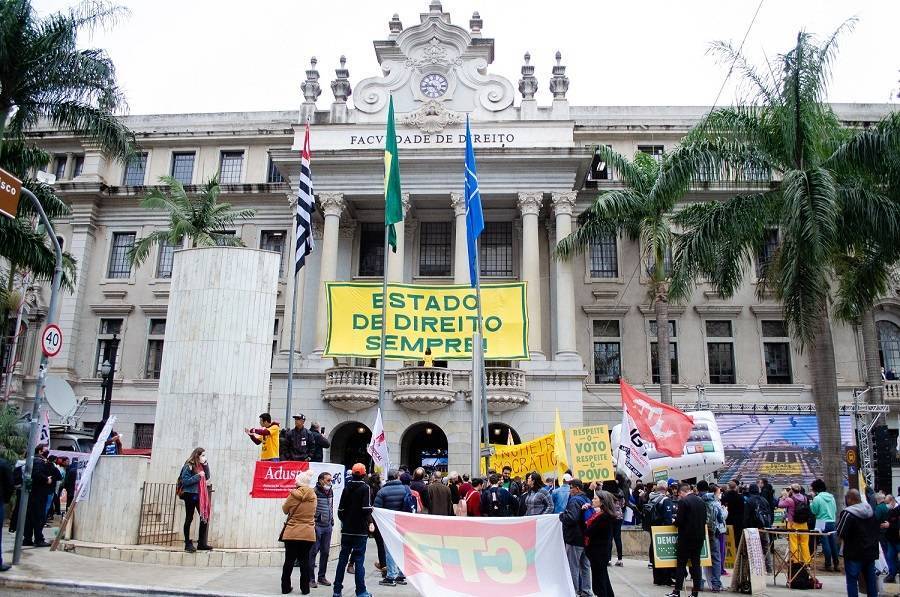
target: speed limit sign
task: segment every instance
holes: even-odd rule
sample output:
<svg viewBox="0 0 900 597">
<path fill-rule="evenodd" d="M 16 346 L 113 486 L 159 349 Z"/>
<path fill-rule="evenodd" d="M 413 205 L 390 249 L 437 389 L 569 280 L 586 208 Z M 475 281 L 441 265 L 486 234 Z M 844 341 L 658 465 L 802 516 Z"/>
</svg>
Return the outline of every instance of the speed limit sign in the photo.
<svg viewBox="0 0 900 597">
<path fill-rule="evenodd" d="M 54 357 L 61 351 L 63 340 L 62 333 L 59 327 L 55 324 L 48 324 L 44 329 L 41 337 L 43 354 L 49 357 Z"/>
</svg>

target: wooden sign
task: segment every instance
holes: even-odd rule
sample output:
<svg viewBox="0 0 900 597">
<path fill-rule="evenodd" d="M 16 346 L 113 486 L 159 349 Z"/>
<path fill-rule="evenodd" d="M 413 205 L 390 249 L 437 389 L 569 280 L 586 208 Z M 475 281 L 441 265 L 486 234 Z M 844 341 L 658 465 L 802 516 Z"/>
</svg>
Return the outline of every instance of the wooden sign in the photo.
<svg viewBox="0 0 900 597">
<path fill-rule="evenodd" d="M 731 591 L 754 595 L 764 595 L 766 590 L 765 567 L 765 555 L 762 548 L 758 529 L 754 528 L 744 529 L 738 549 L 732 577 Z"/>
<path fill-rule="evenodd" d="M 10 173 L 0 167 L 0 214 L 10 218 L 15 218 L 17 214 L 18 206 L 21 195 L 21 181 Z"/>
</svg>

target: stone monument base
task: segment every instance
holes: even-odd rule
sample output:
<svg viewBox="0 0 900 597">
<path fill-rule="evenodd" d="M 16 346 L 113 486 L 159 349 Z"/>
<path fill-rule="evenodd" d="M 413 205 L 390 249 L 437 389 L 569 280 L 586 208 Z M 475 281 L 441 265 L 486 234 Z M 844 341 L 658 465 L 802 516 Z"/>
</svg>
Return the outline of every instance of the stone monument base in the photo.
<svg viewBox="0 0 900 597">
<path fill-rule="evenodd" d="M 170 546 L 142 545 L 118 545 L 71 540 L 61 542 L 61 548 L 65 551 L 84 556 L 119 561 L 175 566 L 200 567 L 281 567 L 284 560 L 284 548 L 258 549 L 217 549 L 192 553 L 184 552 L 182 545 Z"/>
</svg>

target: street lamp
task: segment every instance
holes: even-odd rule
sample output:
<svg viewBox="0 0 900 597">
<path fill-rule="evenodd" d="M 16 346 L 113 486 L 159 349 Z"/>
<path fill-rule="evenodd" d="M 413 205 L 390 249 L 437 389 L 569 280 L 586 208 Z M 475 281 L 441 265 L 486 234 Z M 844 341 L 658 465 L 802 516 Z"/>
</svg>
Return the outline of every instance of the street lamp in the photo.
<svg viewBox="0 0 900 597">
<path fill-rule="evenodd" d="M 98 424 L 96 433 L 95 442 L 100 440 L 99 435 L 110 415 L 113 384 L 113 375 L 115 371 L 117 353 L 119 340 L 115 332 L 109 344 L 108 358 L 104 360 L 100 368 L 100 372 L 103 379 L 102 389 L 103 391 L 103 412 L 102 421 Z"/>
</svg>

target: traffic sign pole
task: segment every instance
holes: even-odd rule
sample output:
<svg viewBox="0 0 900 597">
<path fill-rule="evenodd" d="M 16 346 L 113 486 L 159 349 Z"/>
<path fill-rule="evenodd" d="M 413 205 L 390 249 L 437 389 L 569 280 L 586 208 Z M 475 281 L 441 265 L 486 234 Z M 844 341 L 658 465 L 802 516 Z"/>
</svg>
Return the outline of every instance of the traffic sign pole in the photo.
<svg viewBox="0 0 900 597">
<path fill-rule="evenodd" d="M 43 354 L 49 358 L 55 357 L 61 350 L 63 342 L 61 329 L 54 323 L 48 323 L 45 327 L 41 334 L 42 350 Z"/>
<path fill-rule="evenodd" d="M 40 412 L 48 366 L 49 358 L 45 352 L 41 358 L 32 411 L 30 429 L 23 472 L 23 481 L 19 496 L 19 508 L 13 556 L 13 564 L 20 564 L 27 506 L 31 489 L 34 455 L 34 451 L 38 440 L 40 428 Z M 51 296 L 48 311 L 48 324 L 55 324 L 57 319 L 59 292 L 62 274 L 62 252 L 54 230 L 42 206 L 36 197 L 26 187 L 21 187 L 21 194 L 29 198 L 37 211 L 53 246 L 56 260 L 51 288 Z"/>
</svg>

